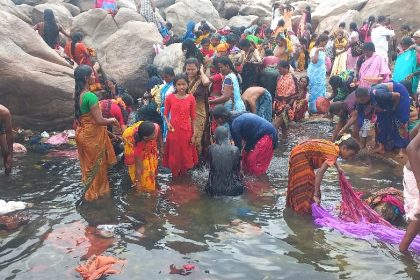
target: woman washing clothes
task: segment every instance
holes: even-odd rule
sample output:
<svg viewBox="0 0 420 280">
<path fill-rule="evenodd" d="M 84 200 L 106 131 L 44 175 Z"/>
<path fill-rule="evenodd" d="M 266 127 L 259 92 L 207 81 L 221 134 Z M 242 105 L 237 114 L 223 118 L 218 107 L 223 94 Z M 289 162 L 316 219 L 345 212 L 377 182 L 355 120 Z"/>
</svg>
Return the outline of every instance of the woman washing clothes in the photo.
<svg viewBox="0 0 420 280">
<path fill-rule="evenodd" d="M 338 157 L 346 160 L 350 159 L 358 153 L 360 149 L 359 143 L 348 135 L 341 137 L 339 142 L 335 143 L 325 140 L 315 139 L 304 141 L 293 148 L 290 154 L 289 161 L 289 172 L 286 205 L 299 214 L 310 214 L 312 203 L 320 204 L 321 200 L 321 183 L 326 171 L 330 167 L 335 166 L 340 174 L 342 171 L 337 162 Z"/>
</svg>

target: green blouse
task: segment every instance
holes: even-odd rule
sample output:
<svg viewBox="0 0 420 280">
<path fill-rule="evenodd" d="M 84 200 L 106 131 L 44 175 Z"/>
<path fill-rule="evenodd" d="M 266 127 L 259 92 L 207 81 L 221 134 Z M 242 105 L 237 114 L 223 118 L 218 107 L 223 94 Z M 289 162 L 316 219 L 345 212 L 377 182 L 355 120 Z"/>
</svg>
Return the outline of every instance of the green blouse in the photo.
<svg viewBox="0 0 420 280">
<path fill-rule="evenodd" d="M 91 92 L 87 92 L 83 95 L 82 99 L 81 108 L 80 107 L 81 111 L 82 114 L 86 114 L 90 112 L 91 107 L 98 103 L 98 98 L 95 93 Z"/>
</svg>

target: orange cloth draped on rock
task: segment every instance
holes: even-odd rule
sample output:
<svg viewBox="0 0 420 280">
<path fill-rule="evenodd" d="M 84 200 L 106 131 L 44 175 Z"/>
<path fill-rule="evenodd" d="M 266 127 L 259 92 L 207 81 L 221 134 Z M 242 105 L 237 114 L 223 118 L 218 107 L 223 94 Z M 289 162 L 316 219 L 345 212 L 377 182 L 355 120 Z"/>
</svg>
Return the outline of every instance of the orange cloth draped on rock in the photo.
<svg viewBox="0 0 420 280">
<path fill-rule="evenodd" d="M 307 214 L 311 213 L 311 206 L 315 189 L 315 170 L 321 167 L 324 162 L 327 162 L 329 166 L 334 165 L 339 155 L 339 150 L 338 145 L 326 140 L 314 139 L 299 144 L 292 149 L 289 159 L 289 174 L 287 194 L 287 206 L 291 207 L 292 210 L 300 214 Z"/>
<path fill-rule="evenodd" d="M 91 117 L 90 113 L 82 115 L 80 122 L 76 130 L 76 141 L 82 174 L 82 181 L 85 187 L 84 199 L 88 201 L 92 201 L 110 192 L 107 170 L 109 166 L 116 163 L 116 156 L 111 142 L 109 138 L 106 126 L 99 126 L 95 124 Z"/>
</svg>

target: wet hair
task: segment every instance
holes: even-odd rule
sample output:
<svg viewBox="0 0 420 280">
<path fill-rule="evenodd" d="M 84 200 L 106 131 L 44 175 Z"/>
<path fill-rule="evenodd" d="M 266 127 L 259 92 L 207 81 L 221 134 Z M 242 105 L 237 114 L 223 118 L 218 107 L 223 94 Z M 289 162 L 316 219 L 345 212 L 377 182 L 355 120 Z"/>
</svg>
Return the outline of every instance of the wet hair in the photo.
<svg viewBox="0 0 420 280">
<path fill-rule="evenodd" d="M 290 65 L 288 61 L 284 60 L 281 60 L 278 64 L 278 66 L 279 68 L 290 69 Z"/>
<path fill-rule="evenodd" d="M 306 6 L 305 9 L 310 12 L 311 11 L 311 7 L 310 6 Z"/>
<path fill-rule="evenodd" d="M 176 85 L 179 80 L 185 80 L 188 86 L 189 83 L 188 78 L 188 76 L 186 74 L 182 73 L 175 75 L 174 79 L 174 83 L 175 93 L 177 92 Z"/>
<path fill-rule="evenodd" d="M 264 30 L 264 34 L 266 35 L 270 35 L 270 37 L 273 31 L 269 28 L 268 28 Z"/>
<path fill-rule="evenodd" d="M 413 95 L 412 86 L 412 82 L 408 80 L 403 80 L 398 83 L 402 84 L 407 90 L 407 91 L 411 97 Z"/>
<path fill-rule="evenodd" d="M 171 67 L 167 66 L 162 69 L 162 74 L 165 74 L 173 77 L 175 76 L 174 69 Z"/>
<path fill-rule="evenodd" d="M 237 42 L 238 40 L 238 36 L 235 34 L 229 34 L 226 38 L 226 42 L 229 44 L 233 44 Z"/>
<path fill-rule="evenodd" d="M 214 39 L 221 40 L 221 36 L 217 33 L 214 33 L 211 37 L 211 39 Z"/>
<path fill-rule="evenodd" d="M 340 111 L 344 109 L 344 103 L 340 101 L 336 102 L 332 102 L 329 109 L 329 114 L 333 115 L 337 115 L 341 112 Z"/>
<path fill-rule="evenodd" d="M 349 138 L 344 140 L 343 140 L 340 142 L 339 147 L 346 147 L 346 148 L 356 152 L 357 154 L 360 150 L 360 146 L 356 139 L 355 139 L 352 137 Z"/>
<path fill-rule="evenodd" d="M 343 82 L 341 78 L 337 75 L 333 75 L 335 76 L 331 76 L 329 82 L 330 85 L 335 88 L 341 87 Z"/>
<path fill-rule="evenodd" d="M 228 120 L 231 116 L 231 112 L 223 105 L 217 105 L 212 111 L 211 113 L 212 115 L 215 119 L 222 118 L 225 120 Z"/>
<path fill-rule="evenodd" d="M 317 39 L 316 44 L 315 42 L 315 46 L 317 46 L 322 42 L 327 42 L 329 39 L 327 35 L 325 34 L 321 34 Z"/>
<path fill-rule="evenodd" d="M 44 31 L 43 38 L 46 43 L 52 48 L 55 48 L 59 34 L 59 28 L 56 22 L 54 14 L 52 10 L 50 9 L 45 9 L 44 12 Z"/>
<path fill-rule="evenodd" d="M 283 33 L 278 33 L 276 37 L 276 42 L 278 40 L 285 41 L 284 35 L 281 34 Z"/>
<path fill-rule="evenodd" d="M 308 76 L 301 76 L 299 79 L 299 81 L 303 79 L 306 79 L 308 86 L 309 84 L 309 82 L 310 80 Z"/>
<path fill-rule="evenodd" d="M 345 22 L 341 22 L 339 25 L 339 27 L 341 27 L 345 28 L 346 27 L 346 23 Z"/>
<path fill-rule="evenodd" d="M 204 21 L 204 23 L 202 23 L 201 28 L 202 31 L 205 31 L 210 32 L 211 30 L 210 26 Z"/>
<path fill-rule="evenodd" d="M 74 32 L 71 36 L 71 52 L 72 56 L 74 56 L 74 52 L 75 50 L 76 44 L 82 41 L 83 37 L 83 33 L 79 32 Z"/>
<path fill-rule="evenodd" d="M 351 22 L 349 26 L 350 30 L 354 31 L 358 31 L 357 24 L 355 22 Z"/>
<path fill-rule="evenodd" d="M 134 104 L 134 100 L 132 96 L 130 94 L 126 93 L 125 93 L 121 95 L 121 99 L 122 99 L 126 106 L 130 107 Z"/>
<path fill-rule="evenodd" d="M 274 56 L 274 54 L 273 50 L 269 49 L 266 49 L 265 52 L 265 56 Z"/>
<path fill-rule="evenodd" d="M 281 18 L 278 22 L 277 26 L 280 27 L 281 26 L 285 26 L 285 21 L 282 19 Z"/>
<path fill-rule="evenodd" d="M 191 58 L 186 59 L 184 66 L 184 73 L 186 70 L 187 65 L 194 65 L 196 66 L 198 70 L 197 70 L 199 73 L 200 69 L 200 64 L 198 60 L 194 57 L 189 57 Z"/>
<path fill-rule="evenodd" d="M 378 20 L 377 18 L 378 23 L 382 23 L 386 21 L 386 17 L 381 15 L 382 16 L 378 16 Z"/>
<path fill-rule="evenodd" d="M 79 120 L 82 114 L 81 112 L 80 103 L 80 97 L 83 90 L 87 87 L 87 83 L 86 78 L 89 78 L 91 75 L 93 70 L 90 66 L 82 64 L 82 65 L 77 66 L 75 70 L 74 69 L 75 89 L 74 97 L 75 119 Z"/>
<path fill-rule="evenodd" d="M 408 47 L 412 45 L 413 43 L 413 42 L 412 38 L 408 37 L 403 37 L 401 41 L 401 45 L 403 46 L 407 46 Z"/>
<path fill-rule="evenodd" d="M 217 63 L 219 63 L 229 67 L 233 73 L 237 74 L 237 71 L 232 62 L 228 57 L 222 57 L 224 56 L 220 57 L 219 56 Z"/>
<path fill-rule="evenodd" d="M 148 75 L 149 78 L 151 78 L 155 76 L 159 77 L 159 71 L 157 66 L 153 64 L 150 64 L 146 66 L 146 71 Z"/>
<path fill-rule="evenodd" d="M 368 51 L 375 52 L 375 47 L 374 43 L 370 42 L 366 42 L 368 43 L 364 43 L 363 48 L 363 50 Z"/>
<path fill-rule="evenodd" d="M 372 15 L 368 17 L 368 22 L 375 22 L 376 20 L 375 16 Z"/>
<path fill-rule="evenodd" d="M 224 126 L 218 126 L 215 131 L 215 139 L 217 144 L 221 144 L 225 143 L 229 141 L 229 130 Z"/>
<path fill-rule="evenodd" d="M 210 44 L 210 39 L 209 38 L 205 38 L 201 41 L 201 45 L 208 44 Z"/>
<path fill-rule="evenodd" d="M 299 39 L 300 44 L 303 45 L 307 45 L 308 43 L 307 39 L 303 38 Z"/>
<path fill-rule="evenodd" d="M 166 28 L 169 30 L 171 30 L 173 26 L 171 22 L 166 22 Z"/>
<path fill-rule="evenodd" d="M 138 126 L 138 130 L 135 136 L 135 140 L 136 144 L 139 142 L 143 141 L 145 137 L 151 136 L 154 132 L 156 128 L 154 123 L 149 121 L 145 121 Z"/>
<path fill-rule="evenodd" d="M 186 50 L 186 55 L 187 59 L 189 57 L 195 56 L 198 50 L 193 40 L 189 39 L 186 39 L 182 44 L 182 49 L 183 51 Z"/>
<path fill-rule="evenodd" d="M 359 87 L 358 87 L 355 92 L 356 97 L 364 97 L 369 96 L 369 88 Z"/>
<path fill-rule="evenodd" d="M 242 39 L 239 43 L 238 47 L 241 49 L 244 48 L 250 48 L 251 46 L 251 45 L 250 41 L 246 39 Z"/>
<path fill-rule="evenodd" d="M 404 24 L 401 26 L 401 30 L 404 30 L 411 31 L 411 29 L 410 25 L 406 24 Z"/>
</svg>

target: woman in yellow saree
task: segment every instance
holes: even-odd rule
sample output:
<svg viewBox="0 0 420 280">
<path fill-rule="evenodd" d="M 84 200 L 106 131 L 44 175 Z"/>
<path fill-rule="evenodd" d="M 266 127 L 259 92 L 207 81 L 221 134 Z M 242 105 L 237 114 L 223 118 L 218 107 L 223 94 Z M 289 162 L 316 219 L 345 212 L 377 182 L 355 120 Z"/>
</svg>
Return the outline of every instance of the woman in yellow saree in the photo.
<svg viewBox="0 0 420 280">
<path fill-rule="evenodd" d="M 124 143 L 124 153 L 125 163 L 128 167 L 128 171 L 132 182 L 137 191 L 154 192 L 156 189 L 156 180 L 158 172 L 158 168 L 159 148 L 162 147 L 162 135 L 160 131 L 159 125 L 149 121 L 139 121 L 125 130 L 122 136 Z"/>
<path fill-rule="evenodd" d="M 92 201 L 111 192 L 110 190 L 107 172 L 108 167 L 116 163 L 116 157 L 110 140 L 107 131 L 107 125 L 114 125 L 119 126 L 118 121 L 114 118 L 104 118 L 101 113 L 97 97 L 94 93 L 89 91 L 89 86 L 95 82 L 95 78 L 94 73 L 91 67 L 87 65 L 80 65 L 74 70 L 75 84 L 75 118 L 77 126 L 76 131 L 76 141 L 79 157 L 82 174 L 82 181 L 85 187 L 84 199 L 87 201 Z"/>
</svg>

